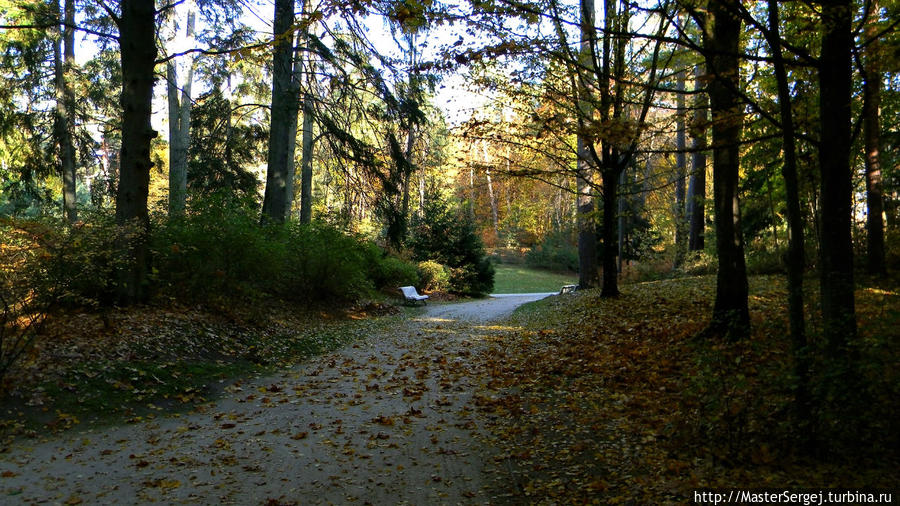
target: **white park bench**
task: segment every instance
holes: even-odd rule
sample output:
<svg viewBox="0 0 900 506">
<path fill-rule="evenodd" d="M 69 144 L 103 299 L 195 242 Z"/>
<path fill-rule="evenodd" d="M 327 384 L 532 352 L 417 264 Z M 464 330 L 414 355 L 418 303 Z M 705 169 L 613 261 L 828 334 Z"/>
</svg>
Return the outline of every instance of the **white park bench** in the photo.
<svg viewBox="0 0 900 506">
<path fill-rule="evenodd" d="M 572 284 L 570 285 L 564 285 L 561 289 L 559 293 L 561 296 L 561 294 L 574 293 L 577 289 L 577 285 Z"/>
<path fill-rule="evenodd" d="M 421 301 L 425 304 L 427 304 L 426 300 L 430 297 L 426 295 L 420 295 L 414 286 L 404 286 L 400 288 L 406 301 L 415 303 L 416 302 Z"/>
</svg>

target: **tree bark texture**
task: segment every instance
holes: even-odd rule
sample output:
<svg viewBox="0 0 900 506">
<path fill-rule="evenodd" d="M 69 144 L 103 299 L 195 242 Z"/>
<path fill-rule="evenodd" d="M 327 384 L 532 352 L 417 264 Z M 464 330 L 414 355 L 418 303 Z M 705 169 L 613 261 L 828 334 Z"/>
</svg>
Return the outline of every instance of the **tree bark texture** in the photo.
<svg viewBox="0 0 900 506">
<path fill-rule="evenodd" d="M 301 224 L 307 224 L 311 222 L 312 214 L 312 174 L 313 124 L 312 120 L 313 112 L 313 105 L 311 96 L 308 93 L 304 96 L 303 107 L 301 167 L 301 187 L 300 220 Z"/>
<path fill-rule="evenodd" d="M 707 159 L 705 151 L 707 147 L 706 136 L 708 117 L 706 93 L 697 93 L 694 106 L 693 124 L 691 130 L 692 161 L 691 166 L 691 175 L 688 187 L 687 206 L 687 220 L 689 224 L 689 234 L 688 247 L 690 251 L 702 251 L 705 246 L 704 236 L 705 232 L 706 171 Z M 702 81 L 704 70 L 702 65 L 696 65 L 695 70 L 695 91 L 702 89 Z"/>
<path fill-rule="evenodd" d="M 188 60 L 186 64 L 180 64 L 175 60 L 167 61 L 167 94 L 169 118 L 169 194 L 168 209 L 170 216 L 183 213 L 186 205 L 187 185 L 187 173 L 190 138 L 191 94 L 195 60 L 192 55 L 180 56 L 181 61 Z M 194 38 L 195 13 L 192 8 L 187 13 L 185 20 L 184 35 L 176 35 L 176 40 L 180 38 L 189 41 Z M 179 66 L 181 70 L 179 77 Z"/>
<path fill-rule="evenodd" d="M 126 263 L 120 270 L 119 283 L 119 293 L 121 301 L 128 304 L 145 300 L 147 295 L 146 285 L 149 262 L 148 236 L 150 227 L 147 205 L 150 174 L 152 164 L 150 155 L 151 141 L 156 134 L 151 127 L 151 105 L 154 81 L 154 69 L 157 53 L 155 37 L 155 3 L 141 0 L 122 0 L 119 27 L 120 54 L 123 84 L 121 98 L 121 104 L 123 112 L 119 183 L 116 198 L 116 223 L 123 228 L 121 242 L 127 254 Z"/>
<path fill-rule="evenodd" d="M 273 82 L 271 104 L 267 173 L 262 212 L 263 221 L 283 223 L 290 212 L 293 189 L 293 149 L 296 144 L 296 132 L 299 101 L 293 80 L 294 0 L 275 0 L 273 31 L 275 35 L 273 55 Z"/>
<path fill-rule="evenodd" d="M 794 371 L 797 378 L 797 386 L 795 395 L 797 418 L 808 427 L 812 420 L 807 347 L 805 328 L 803 281 L 805 265 L 804 225 L 802 216 L 798 177 L 796 141 L 788 79 L 780 42 L 779 14 L 777 0 L 768 0 L 769 30 L 766 34 L 773 57 L 778 93 L 778 101 L 782 131 L 784 163 L 782 173 L 785 183 L 788 230 L 788 254 L 787 258 L 789 322 L 792 347 L 795 362 Z"/>
<path fill-rule="evenodd" d="M 676 102 L 677 106 L 676 119 L 676 170 L 674 211 L 675 227 L 675 252 L 674 267 L 678 268 L 683 264 L 687 248 L 687 243 L 686 198 L 686 179 L 687 175 L 686 158 L 686 148 L 685 93 L 685 80 L 684 71 L 676 73 Z"/>
<path fill-rule="evenodd" d="M 619 295 L 617 280 L 616 249 L 617 229 L 617 201 L 618 185 L 621 172 L 606 171 L 603 175 L 603 204 L 602 237 L 604 252 L 602 257 L 603 269 L 601 297 L 615 297 Z"/>
<path fill-rule="evenodd" d="M 56 93 L 56 113 L 54 132 L 60 155 L 61 165 L 63 208 L 66 219 L 70 224 L 77 221 L 76 167 L 74 138 L 75 126 L 75 98 L 71 83 L 71 78 L 75 63 L 74 30 L 74 13 L 75 9 L 73 0 L 65 0 L 63 10 L 60 17 L 63 27 L 54 47 L 54 66 Z M 59 5 L 55 4 L 58 12 Z"/>
<path fill-rule="evenodd" d="M 709 3 L 704 46 L 707 68 L 712 77 L 709 88 L 712 115 L 714 199 L 718 263 L 717 288 L 710 331 L 733 338 L 743 337 L 749 333 L 748 286 L 744 253 L 744 244 L 740 222 L 739 181 L 740 154 L 739 149 L 743 123 L 743 107 L 737 93 L 740 88 L 739 59 L 741 21 L 737 16 L 738 0 Z"/>
<path fill-rule="evenodd" d="M 301 72 L 297 79 L 297 85 L 303 90 L 302 97 L 302 125 L 300 191 L 300 223 L 305 224 L 311 223 L 312 217 L 312 184 L 313 172 L 312 167 L 314 102 L 311 89 L 314 72 L 314 66 L 313 55 L 310 49 L 310 31 L 314 29 L 315 22 L 305 22 L 309 19 L 310 11 L 310 0 L 303 0 L 302 16 L 305 18 L 301 24 L 303 45 L 303 54 L 297 54 Z M 304 82 L 304 75 L 308 77 Z"/>
<path fill-rule="evenodd" d="M 867 200 L 867 269 L 871 274 L 885 274 L 885 253 L 884 224 L 883 220 L 884 206 L 881 162 L 880 109 L 882 81 L 882 72 L 879 61 L 879 43 L 877 39 L 878 29 L 878 1 L 873 1 L 874 20 L 869 22 L 865 30 L 866 39 L 871 41 L 864 49 L 864 82 L 863 127 Z"/>
<path fill-rule="evenodd" d="M 598 282 L 597 249 L 593 194 L 591 186 L 593 169 L 588 162 L 590 158 L 589 145 L 594 140 L 584 132 L 580 132 L 577 137 L 576 188 L 577 195 L 576 199 L 578 239 L 579 273 L 579 287 L 583 289 L 594 288 Z M 580 5 L 581 41 L 579 59 L 582 66 L 593 68 L 591 56 L 591 44 L 595 42 L 594 17 L 594 0 L 581 0 Z M 578 106 L 580 121 L 592 116 L 592 109 L 588 97 L 590 92 L 583 72 L 579 72 L 578 85 Z"/>
<path fill-rule="evenodd" d="M 851 224 L 852 200 L 852 177 L 850 163 L 851 131 L 851 95 L 852 89 L 851 50 L 854 45 L 851 32 L 852 6 L 850 0 L 832 0 L 822 4 L 822 47 L 819 66 L 820 102 L 820 119 L 821 129 L 819 151 L 820 177 L 820 277 L 823 328 L 828 355 L 841 362 L 849 351 L 848 346 L 855 338 L 856 331 Z"/>
</svg>

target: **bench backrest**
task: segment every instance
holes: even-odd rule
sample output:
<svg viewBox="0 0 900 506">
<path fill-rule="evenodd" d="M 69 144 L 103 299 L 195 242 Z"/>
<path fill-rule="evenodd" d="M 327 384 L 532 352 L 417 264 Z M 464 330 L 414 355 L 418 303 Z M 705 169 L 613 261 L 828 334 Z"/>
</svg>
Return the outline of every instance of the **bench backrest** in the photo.
<svg viewBox="0 0 900 506">
<path fill-rule="evenodd" d="M 419 296 L 414 286 L 403 286 L 405 287 L 400 287 L 401 290 L 405 298 L 414 298 Z"/>
</svg>

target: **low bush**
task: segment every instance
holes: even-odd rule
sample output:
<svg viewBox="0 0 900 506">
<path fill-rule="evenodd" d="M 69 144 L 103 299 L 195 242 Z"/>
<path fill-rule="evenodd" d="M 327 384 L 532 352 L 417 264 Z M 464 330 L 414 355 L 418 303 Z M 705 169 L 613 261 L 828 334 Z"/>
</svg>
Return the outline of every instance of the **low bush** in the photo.
<svg viewBox="0 0 900 506">
<path fill-rule="evenodd" d="M 445 265 L 449 270 L 449 292 L 467 295 L 482 295 L 492 292 L 494 269 L 487 256 L 481 239 L 478 235 L 471 217 L 457 209 L 453 209 L 448 203 L 440 199 L 427 200 L 423 216 L 413 219 L 410 246 L 416 259 L 423 261 L 433 261 Z"/>
<path fill-rule="evenodd" d="M 268 291 L 284 291 L 277 286 L 285 282 L 289 239 L 285 230 L 274 227 L 260 227 L 254 214 L 230 199 L 214 198 L 194 203 L 184 216 L 175 218 L 162 217 L 155 224 L 151 243 L 156 281 L 162 292 L 172 297 L 198 299 L 240 297 Z"/>
<path fill-rule="evenodd" d="M 495 269 L 491 261 L 487 258 L 483 258 L 476 263 L 467 264 L 462 267 L 452 268 L 450 270 L 449 283 L 455 293 L 466 295 L 481 296 L 489 293 L 493 290 Z"/>
<path fill-rule="evenodd" d="M 785 262 L 786 251 L 779 249 L 770 249 L 768 250 L 751 250 L 746 253 L 746 257 L 747 273 L 751 275 L 778 274 L 787 272 Z"/>
<path fill-rule="evenodd" d="M 368 271 L 368 275 L 376 288 L 380 289 L 419 284 L 420 276 L 416 265 L 404 259 L 389 255 L 375 244 L 369 243 L 366 248 Z"/>
<path fill-rule="evenodd" d="M 354 300 L 369 295 L 375 288 L 418 283 L 417 267 L 409 262 L 386 254 L 374 244 L 325 224 L 300 225 L 295 223 L 260 226 L 256 209 L 237 200 L 214 196 L 193 202 L 183 216 L 170 218 L 162 215 L 153 217 L 150 238 L 150 293 L 159 298 L 189 302 L 247 301 L 269 297 L 305 302 L 332 300 Z M 84 221 L 73 227 L 60 222 L 24 221 L 2 223 L 3 245 L 21 244 L 16 257 L 7 259 L 17 273 L 15 285 L 27 288 L 29 296 L 53 304 L 89 307 L 109 306 L 117 301 L 117 273 L 124 262 L 123 245 L 125 241 L 146 239 L 116 224 L 110 214 L 84 214 Z M 4 254 L 14 250 L 5 247 Z"/>
<path fill-rule="evenodd" d="M 214 199 L 180 218 L 161 222 L 153 238 L 157 283 L 172 296 L 211 299 L 268 295 L 290 300 L 310 301 L 360 298 L 377 286 L 399 280 L 405 282 L 415 276 L 415 268 L 397 259 L 373 252 L 372 245 L 324 224 L 300 225 L 293 223 L 259 226 L 254 211 Z"/>
<path fill-rule="evenodd" d="M 568 232 L 559 231 L 550 234 L 540 243 L 531 249 L 526 255 L 526 264 L 531 267 L 559 271 L 566 271 L 577 272 L 579 265 L 577 246 L 572 240 Z"/>
<path fill-rule="evenodd" d="M 434 291 L 443 292 L 449 290 L 450 286 L 450 270 L 444 265 L 434 261 L 429 260 L 418 263 L 417 268 L 422 290 L 427 291 Z"/>
</svg>

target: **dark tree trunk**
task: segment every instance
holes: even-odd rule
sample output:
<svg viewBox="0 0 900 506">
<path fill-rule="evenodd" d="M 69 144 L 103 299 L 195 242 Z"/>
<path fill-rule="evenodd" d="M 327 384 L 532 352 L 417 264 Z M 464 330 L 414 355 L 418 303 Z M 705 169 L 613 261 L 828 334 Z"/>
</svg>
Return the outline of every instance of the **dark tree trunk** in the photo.
<svg viewBox="0 0 900 506">
<path fill-rule="evenodd" d="M 56 92 L 56 115 L 54 129 L 57 144 L 60 150 L 63 203 L 63 209 L 68 223 L 77 222 L 75 146 L 74 142 L 75 120 L 75 97 L 71 85 L 71 74 L 75 65 L 74 40 L 74 0 L 64 0 L 64 11 L 60 17 L 63 26 L 60 39 L 56 41 L 54 49 L 54 64 Z"/>
<path fill-rule="evenodd" d="M 852 188 L 850 161 L 852 72 L 851 67 L 851 50 L 854 45 L 851 32 L 852 6 L 850 0 L 833 0 L 822 4 L 823 29 L 822 46 L 819 67 L 821 135 L 819 148 L 821 189 L 820 204 L 820 274 L 823 327 L 828 356 L 842 364 L 846 359 L 850 344 L 856 335 L 852 242 L 851 234 Z"/>
<path fill-rule="evenodd" d="M 594 201 L 592 188 L 593 170 L 589 161 L 591 157 L 589 144 L 594 140 L 585 133 L 579 133 L 577 140 L 577 167 L 576 174 L 578 245 L 579 267 L 579 288 L 585 289 L 597 286 L 599 276 L 597 262 L 596 223 L 594 215 Z M 594 10 L 594 0 L 580 0 L 581 43 L 579 56 L 580 64 L 590 68 L 594 66 L 591 57 L 591 44 L 595 43 Z M 588 98 L 590 94 L 585 76 L 583 76 L 578 79 L 578 101 L 577 105 L 582 122 L 593 115 L 593 109 Z"/>
<path fill-rule="evenodd" d="M 303 94 L 302 111 L 303 116 L 302 127 L 301 162 L 300 223 L 309 224 L 312 218 L 312 179 L 313 175 L 312 164 L 313 136 L 313 101 L 312 92 L 309 88 L 312 81 L 311 77 L 314 72 L 314 64 L 311 51 L 309 51 L 310 31 L 313 30 L 314 23 L 303 25 L 302 34 L 306 54 L 298 55 L 298 59 L 302 71 L 297 84 L 303 87 L 305 73 L 306 90 Z M 309 0 L 304 0 L 302 12 L 304 17 L 308 19 L 310 12 L 310 5 Z"/>
<path fill-rule="evenodd" d="M 290 211 L 293 189 L 293 156 L 296 143 L 296 133 L 299 98 L 294 85 L 293 72 L 293 50 L 294 0 L 275 0 L 273 28 L 275 36 L 273 55 L 273 83 L 271 104 L 267 175 L 262 212 L 263 220 L 283 224 Z"/>
<path fill-rule="evenodd" d="M 883 221 L 884 205 L 880 155 L 881 151 L 880 130 L 880 111 L 882 76 L 879 60 L 879 43 L 877 39 L 878 29 L 878 2 L 874 0 L 872 9 L 875 19 L 868 24 L 865 31 L 866 39 L 872 41 L 865 47 L 864 66 L 863 132 L 865 147 L 865 165 L 867 200 L 867 268 L 871 274 L 885 274 L 885 262 L 884 225 Z"/>
<path fill-rule="evenodd" d="M 685 87 L 685 80 L 684 71 L 679 71 L 676 76 L 676 101 L 677 105 L 676 122 L 676 171 L 674 212 L 675 226 L 675 252 L 674 267 L 678 268 L 683 264 L 687 248 L 687 230 L 685 198 L 686 194 L 686 144 L 685 99 L 684 95 Z"/>
<path fill-rule="evenodd" d="M 791 104 L 791 97 L 788 80 L 780 43 L 779 26 L 779 16 L 777 0 L 768 0 L 769 27 L 766 34 L 774 61 L 774 70 L 777 83 L 779 108 L 782 131 L 784 164 L 782 172 L 785 183 L 788 230 L 788 254 L 787 259 L 788 281 L 788 296 L 790 331 L 797 379 L 797 385 L 795 397 L 797 417 L 805 427 L 809 427 L 812 421 L 808 363 L 807 342 L 805 327 L 803 280 L 805 265 L 804 225 L 802 216 L 799 189 L 795 132 Z"/>
<path fill-rule="evenodd" d="M 312 100 L 308 93 L 304 98 L 303 107 L 302 138 L 301 173 L 301 191 L 300 214 L 300 223 L 307 224 L 311 222 L 312 212 L 312 149 L 313 145 L 312 116 L 313 112 L 312 107 Z"/>
<path fill-rule="evenodd" d="M 588 156 L 583 145 L 583 140 L 579 137 L 578 141 L 579 155 L 578 165 L 579 169 L 576 181 L 577 201 L 576 199 L 578 236 L 579 278 L 579 289 L 587 289 L 597 286 L 599 277 L 597 262 L 596 230 L 594 212 L 594 204 L 589 173 L 590 169 L 587 163 L 582 160 L 581 156 Z"/>
<path fill-rule="evenodd" d="M 156 135 L 151 126 L 151 104 L 155 77 L 154 69 L 157 53 L 155 37 L 155 10 L 153 2 L 134 0 L 122 0 L 121 5 L 121 17 L 119 21 L 121 66 L 123 83 L 121 101 L 123 112 L 119 183 L 116 198 L 116 222 L 123 227 L 121 243 L 127 254 L 126 264 L 120 269 L 119 284 L 120 300 L 125 304 L 140 302 L 147 298 L 146 286 L 149 263 L 148 235 L 150 226 L 147 206 L 150 172 L 152 165 L 150 154 L 151 140 Z"/>
<path fill-rule="evenodd" d="M 690 227 L 689 234 L 689 251 L 695 251 L 704 250 L 706 183 L 706 169 L 707 159 L 705 151 L 706 147 L 707 114 L 708 106 L 705 93 L 697 93 L 694 105 L 695 109 L 691 131 L 692 143 L 692 167 L 687 200 L 687 218 Z M 695 72 L 695 91 L 700 90 L 703 71 L 702 65 L 697 65 Z"/>
<path fill-rule="evenodd" d="M 709 87 L 709 92 L 713 122 L 713 175 L 715 218 L 718 261 L 717 288 L 710 331 L 736 339 L 749 334 L 748 287 L 744 254 L 744 245 L 740 223 L 739 182 L 739 150 L 743 121 L 743 107 L 737 93 L 741 85 L 739 73 L 739 58 L 741 21 L 736 14 L 738 10 L 737 0 L 710 2 L 705 31 L 705 53 L 707 68 L 712 77 Z"/>
<path fill-rule="evenodd" d="M 615 297 L 619 295 L 617 283 L 616 249 L 617 201 L 618 184 L 621 170 L 608 170 L 603 172 L 603 218 L 602 229 L 603 251 L 602 259 L 603 265 L 603 271 L 601 297 Z"/>
</svg>

